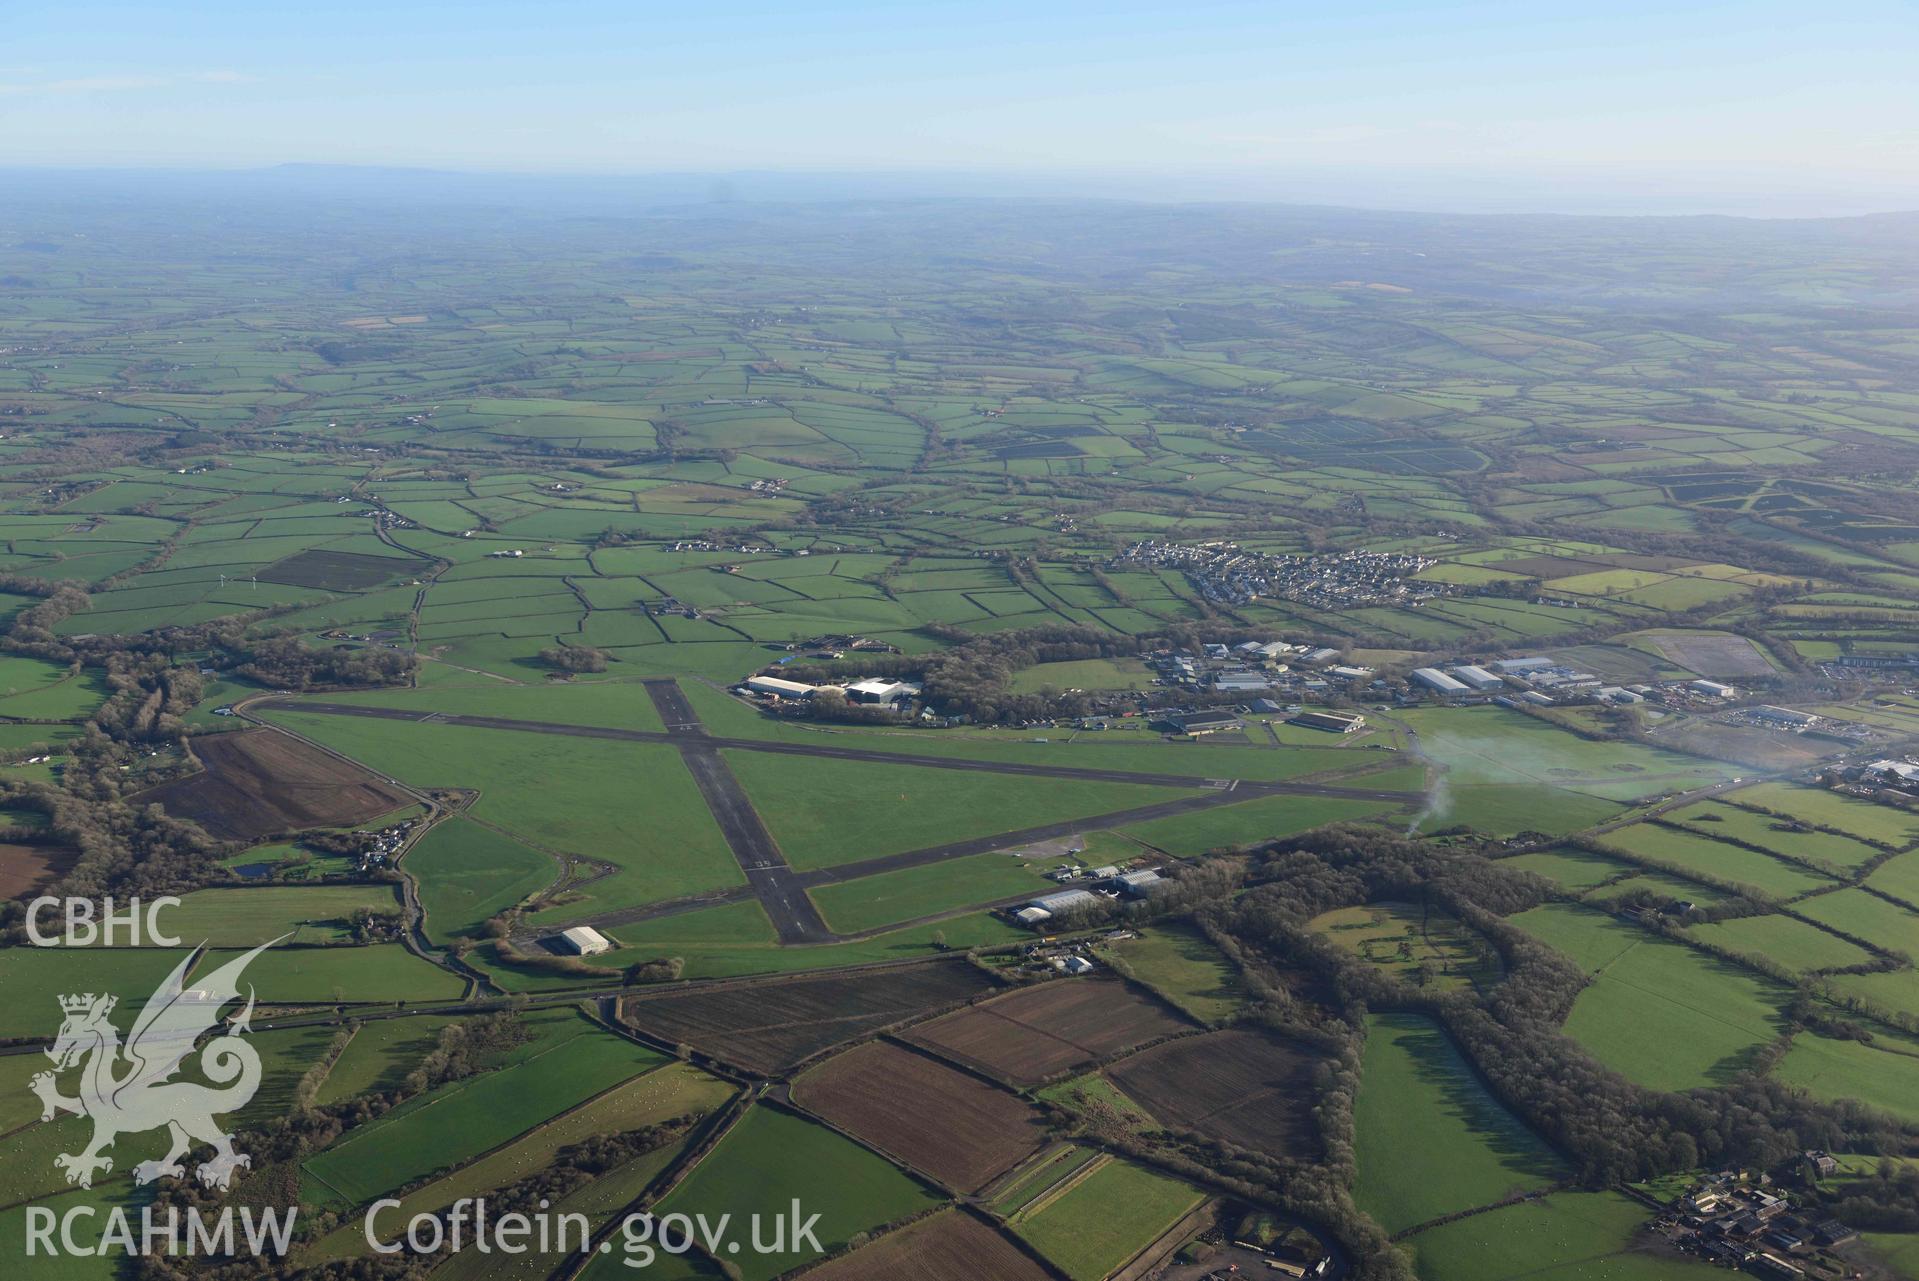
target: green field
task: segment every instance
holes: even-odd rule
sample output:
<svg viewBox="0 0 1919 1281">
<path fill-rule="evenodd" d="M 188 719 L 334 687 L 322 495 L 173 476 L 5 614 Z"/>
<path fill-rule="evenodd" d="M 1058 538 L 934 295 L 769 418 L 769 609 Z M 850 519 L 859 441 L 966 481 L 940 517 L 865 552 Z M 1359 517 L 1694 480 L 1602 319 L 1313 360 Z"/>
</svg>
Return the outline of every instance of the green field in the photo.
<svg viewBox="0 0 1919 1281">
<path fill-rule="evenodd" d="M 1186 924 L 1174 922 L 1145 929 L 1139 937 L 1110 945 L 1109 952 L 1128 968 L 1128 974 L 1203 1023 L 1219 1024 L 1235 1016 L 1249 999 L 1244 983 L 1232 962 L 1198 930 Z"/>
<path fill-rule="evenodd" d="M 1353 1192 L 1356 1203 L 1391 1233 L 1435 1219 L 1555 1183 L 1569 1173 L 1557 1156 L 1488 1093 L 1449 1039 L 1432 1021 L 1413 1015 L 1374 1015 L 1369 1019 L 1362 1082 L 1355 1110 L 1355 1142 L 1359 1173 Z"/>
<path fill-rule="evenodd" d="M 1037 895 L 1058 888 L 1041 875 L 1055 864 L 1050 860 L 1031 860 L 991 852 L 819 887 L 809 892 L 831 928 L 841 934 L 853 934 L 1024 895 Z"/>
<path fill-rule="evenodd" d="M 870 1152 L 820 1126 L 779 1109 L 762 1105 L 752 1108 L 658 1206 L 658 1213 L 712 1211 L 723 1205 L 740 1220 L 760 1212 L 769 1223 L 775 1214 L 785 1216 L 792 1201 L 799 1200 L 808 1215 L 821 1215 L 815 1234 L 826 1251 L 834 1252 L 856 1236 L 937 1204 L 939 1198 Z M 812 1251 L 741 1254 L 741 1274 L 750 1281 L 766 1281 L 817 1256 Z"/>
<path fill-rule="evenodd" d="M 1750 1055 L 1778 1034 L 1787 993 L 1777 985 L 1678 944 L 1663 941 L 1589 909 L 1553 903 L 1512 918 L 1513 923 L 1569 956 L 1595 977 L 1575 1002 L 1564 1030 L 1608 1066 L 1646 1086 L 1678 1091 L 1730 1079 L 1746 1067 Z"/>
<path fill-rule="evenodd" d="M 447 1017 L 424 1016 L 370 1020 L 357 1027 L 342 1053 L 333 1061 L 315 1099 L 322 1104 L 334 1103 L 368 1091 L 396 1089 L 435 1047 L 440 1031 L 455 1020 Z"/>
<path fill-rule="evenodd" d="M 460 818 L 438 824 L 416 843 L 405 855 L 405 870 L 417 878 L 426 933 L 437 944 L 457 935 L 473 932 L 490 917 L 515 906 L 553 882 L 558 869 L 550 857 L 468 819 Z"/>
<path fill-rule="evenodd" d="M 1202 1191 L 1152 1170 L 1118 1159 L 1105 1159 L 1062 1192 L 1044 1198 L 1019 1210 L 1010 1221 L 1014 1231 L 1074 1281 L 1100 1281 L 1132 1259 L 1205 1199 Z"/>
<path fill-rule="evenodd" d="M 1143 785 L 1024 777 L 729 751 L 724 754 L 791 864 L 797 868 L 826 867 L 965 839 L 1095 816 L 1195 794 L 1187 790 Z"/>
<path fill-rule="evenodd" d="M 531 1016 L 536 1038 L 511 1052 L 499 1067 L 434 1090 L 349 1133 L 304 1163 L 303 1197 L 358 1206 L 388 1189 L 461 1164 L 513 1138 L 545 1118 L 661 1063 L 659 1056 L 595 1028 L 573 1012 L 558 1010 Z"/>
<path fill-rule="evenodd" d="M 1724 1274 L 1706 1263 L 1672 1251 L 1656 1249 L 1638 1235 L 1648 1216 L 1647 1208 L 1621 1194 L 1564 1192 L 1422 1231 L 1403 1242 L 1423 1281 L 1698 1281 Z"/>
<path fill-rule="evenodd" d="M 1788 1052 L 1771 1073 L 1772 1079 L 1805 1088 L 1814 1097 L 1826 1100 L 1853 1099 L 1890 1113 L 1908 1123 L 1919 1123 L 1919 1040 L 1880 1033 L 1871 1045 L 1799 1033 Z"/>
</svg>

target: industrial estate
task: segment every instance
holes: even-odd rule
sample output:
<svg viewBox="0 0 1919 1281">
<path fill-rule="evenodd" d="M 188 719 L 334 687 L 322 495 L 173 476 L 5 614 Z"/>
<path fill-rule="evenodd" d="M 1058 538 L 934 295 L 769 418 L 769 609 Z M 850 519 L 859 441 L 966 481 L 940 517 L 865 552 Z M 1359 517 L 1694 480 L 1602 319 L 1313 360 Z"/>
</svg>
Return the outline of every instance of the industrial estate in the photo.
<svg viewBox="0 0 1919 1281">
<path fill-rule="evenodd" d="M 1909 221 L 1737 225 L 1344 214 L 1335 210 L 911 202 L 570 216 L 368 204 L 312 211 L 271 193 L 222 211 L 10 203 L 0 221 L 0 926 L 0 1275 L 80 1281 L 687 1279 L 1610 1281 L 1919 1277 L 1919 230 Z M 72 994 L 117 1001 L 120 1035 L 184 956 L 186 987 L 265 943 L 223 1019 L 258 1052 L 260 1089 L 221 1123 L 250 1161 L 222 1188 L 155 1128 L 80 1162 L 90 1123 L 36 1098 Z M 36 1210 L 220 1207 L 298 1209 L 284 1255 L 64 1256 L 16 1266 Z M 702 1242 L 639 1271 L 626 1260 L 634 1215 L 784 1214 L 796 1200 L 818 1225 L 762 1253 Z M 160 920 L 181 945 L 34 946 L 28 902 L 178 897 Z M 574 1215 L 581 1239 L 513 1254 L 455 1248 L 476 1199 L 489 1213 Z"/>
</svg>

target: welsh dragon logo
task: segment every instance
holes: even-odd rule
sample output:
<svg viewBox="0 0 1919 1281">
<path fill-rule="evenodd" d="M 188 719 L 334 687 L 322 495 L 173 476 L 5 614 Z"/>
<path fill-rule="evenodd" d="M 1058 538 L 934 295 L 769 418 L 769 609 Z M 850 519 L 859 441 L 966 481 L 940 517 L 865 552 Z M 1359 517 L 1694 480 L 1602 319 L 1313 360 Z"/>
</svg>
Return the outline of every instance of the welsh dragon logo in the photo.
<svg viewBox="0 0 1919 1281">
<path fill-rule="evenodd" d="M 96 1173 L 112 1172 L 114 1162 L 103 1153 L 120 1136 L 166 1127 L 170 1146 L 164 1158 L 139 1163 L 132 1173 L 139 1184 L 186 1174 L 182 1159 L 197 1141 L 212 1146 L 215 1156 L 197 1167 L 202 1184 L 226 1188 L 236 1169 L 250 1166 L 251 1158 L 234 1150 L 232 1138 L 214 1118 L 244 1108 L 261 1084 L 261 1062 L 245 1037 L 254 1006 L 253 989 L 247 989 L 245 1008 L 199 1050 L 198 1066 L 210 1085 L 172 1078 L 185 1066 L 201 1037 L 220 1027 L 222 1006 L 240 997 L 239 982 L 245 967 L 278 938 L 225 964 L 188 990 L 184 978 L 197 953 L 188 953 L 143 1006 L 124 1045 L 109 1018 L 118 1000 L 113 995 L 70 995 L 59 998 L 65 1020 L 47 1053 L 56 1069 L 33 1076 L 29 1086 L 42 1102 L 44 1122 L 63 1112 L 88 1117 L 95 1123 L 91 1140 L 81 1152 L 54 1157 L 68 1183 L 89 1188 Z M 60 1094 L 57 1073 L 80 1066 L 78 1097 Z"/>
</svg>

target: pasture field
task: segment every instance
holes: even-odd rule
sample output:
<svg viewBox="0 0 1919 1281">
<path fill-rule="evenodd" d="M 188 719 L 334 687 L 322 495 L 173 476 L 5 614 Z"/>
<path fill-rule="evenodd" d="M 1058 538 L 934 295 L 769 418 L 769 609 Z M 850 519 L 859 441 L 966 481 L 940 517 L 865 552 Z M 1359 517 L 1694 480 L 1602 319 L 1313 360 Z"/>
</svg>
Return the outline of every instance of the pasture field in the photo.
<svg viewBox="0 0 1919 1281">
<path fill-rule="evenodd" d="M 1064 1187 L 1047 1193 L 1018 1211 L 1010 1221 L 1013 1230 L 1074 1281 L 1100 1281 L 1146 1249 L 1205 1199 L 1205 1194 L 1185 1183 L 1118 1158 L 1099 1157 Z"/>
<path fill-rule="evenodd" d="M 1107 951 L 1125 965 L 1130 978 L 1152 989 L 1198 1022 L 1217 1025 L 1233 1017 L 1249 999 L 1242 978 L 1230 960 L 1196 928 L 1183 922 L 1172 922 L 1142 930 L 1137 937 L 1108 945 Z"/>
<path fill-rule="evenodd" d="M 430 1091 L 346 1134 L 302 1164 L 303 1199 L 357 1207 L 388 1189 L 462 1164 L 532 1128 L 540 1122 L 615 1085 L 660 1065 L 660 1057 L 590 1025 L 578 1014 L 563 1009 L 527 1016 L 536 1038 L 512 1051 L 498 1067 Z"/>
<path fill-rule="evenodd" d="M 733 1087 L 683 1064 L 667 1064 L 616 1086 L 574 1108 L 557 1115 L 504 1146 L 408 1193 L 399 1206 L 387 1209 L 388 1223 L 404 1223 L 415 1214 L 436 1212 L 467 1196 L 480 1196 L 542 1170 L 562 1148 L 605 1135 L 635 1130 L 689 1116 L 705 1116 L 720 1107 L 733 1095 Z M 315 1244 L 303 1257 L 309 1262 L 352 1257 L 365 1251 L 364 1223 L 356 1218 Z"/>
<path fill-rule="evenodd" d="M 558 872 L 553 858 L 467 818 L 455 818 L 436 825 L 407 850 L 404 869 L 417 879 L 426 935 L 437 944 L 473 932 L 490 918 L 519 904 L 551 883 Z"/>
<path fill-rule="evenodd" d="M 1821 789 L 1781 783 L 1763 783 L 1731 794 L 1732 803 L 1780 814 L 1809 823 L 1829 827 L 1900 850 L 1919 840 L 1919 816 Z"/>
<path fill-rule="evenodd" d="M 1033 778 L 731 751 L 724 754 L 790 863 L 797 868 L 817 868 L 1138 807 L 1195 794 L 1189 790 L 1133 784 Z"/>
<path fill-rule="evenodd" d="M 1565 849 L 1532 852 L 1500 860 L 1501 866 L 1536 873 L 1575 893 L 1591 890 L 1632 870 L 1632 865 L 1612 860 L 1583 849 Z"/>
<path fill-rule="evenodd" d="M 463 681 L 444 680 L 415 687 L 329 693 L 319 700 L 330 704 L 416 710 L 424 717 L 435 713 L 487 717 L 561 725 L 657 732 L 665 729 L 644 685 L 634 680 L 582 679 L 516 685 L 476 680 L 462 673 Z M 285 705 L 297 710 L 298 701 Z"/>
<path fill-rule="evenodd" d="M 184 947 L 207 943 L 217 948 L 248 948 L 290 935 L 281 946 L 322 946 L 350 940 L 349 918 L 358 909 L 397 917 L 400 910 L 399 894 L 391 884 L 359 885 L 268 886 L 202 890 L 182 896 L 179 905 L 161 910 L 155 919 L 161 931 L 180 940 Z"/>
<path fill-rule="evenodd" d="M 1919 1040 L 1887 1033 L 1877 1033 L 1872 1044 L 1823 1037 L 1803 1031 L 1794 1038 L 1791 1048 L 1771 1072 L 1771 1079 L 1804 1088 L 1816 1098 L 1832 1101 L 1850 1098 L 1889 1113 L 1909 1124 L 1919 1122 Z"/>
<path fill-rule="evenodd" d="M 846 1052 L 799 1077 L 794 1092 L 795 1101 L 909 1167 L 961 1192 L 972 1193 L 1038 1149 L 1045 1136 L 1039 1113 L 1023 1100 L 921 1054 L 877 1041 Z"/>
<path fill-rule="evenodd" d="M 370 946 L 270 948 L 249 964 L 244 978 L 256 988 L 261 1002 L 330 1003 L 424 1002 L 456 999 L 464 993 L 466 983 L 459 977 L 411 953 L 397 942 Z M 192 973 L 204 974 L 240 954 L 234 951 L 209 950 Z"/>
<path fill-rule="evenodd" d="M 398 1088 L 406 1078 L 435 1047 L 440 1031 L 455 1021 L 450 1017 L 424 1016 L 416 1017 L 369 1020 L 361 1024 L 329 1070 L 315 1097 L 322 1106 L 372 1091 Z"/>
<path fill-rule="evenodd" d="M 683 1180 L 658 1204 L 657 1213 L 694 1212 L 720 1205 L 732 1207 L 737 1220 L 759 1213 L 766 1222 L 785 1214 L 796 1199 L 821 1217 L 815 1233 L 828 1254 L 844 1247 L 851 1238 L 940 1203 L 937 1196 L 879 1158 L 829 1130 L 786 1111 L 762 1104 L 749 1110 Z M 767 1281 L 818 1256 L 814 1252 L 743 1253 L 736 1257 L 747 1281 Z"/>
<path fill-rule="evenodd" d="M 1695 1258 L 1650 1245 L 1637 1235 L 1649 1216 L 1646 1208 L 1619 1192 L 1562 1192 L 1420 1231 L 1403 1242 L 1423 1281 L 1708 1281 L 1724 1272 Z"/>
<path fill-rule="evenodd" d="M 1608 832 L 1601 840 L 1606 846 L 1675 867 L 1682 876 L 1691 871 L 1722 882 L 1751 887 L 1763 896 L 1784 900 L 1834 884 L 1832 878 L 1800 866 L 1732 844 L 1657 823 L 1640 823 Z"/>
<path fill-rule="evenodd" d="M 1882 851 L 1846 836 L 1819 830 L 1713 799 L 1670 812 L 1667 817 L 1709 837 L 1738 840 L 1802 860 L 1809 860 L 1848 872 L 1881 855 Z"/>
<path fill-rule="evenodd" d="M 1073 1067 L 1188 1028 L 1188 1024 L 1117 982 L 1096 979 L 1062 979 L 1025 988 L 920 1025 L 907 1034 L 913 1042 L 974 1070 L 1021 1087 L 1036 1085 Z"/>
<path fill-rule="evenodd" d="M 1789 917 L 1768 914 L 1693 927 L 1687 933 L 1744 955 L 1763 957 L 1798 972 L 1834 969 L 1863 964 L 1873 959 L 1869 953 L 1846 940 Z"/>
<path fill-rule="evenodd" d="M 1550 904 L 1511 918 L 1511 922 L 1568 956 L 1595 977 L 1576 999 L 1564 1030 L 1608 1066 L 1651 1088 L 1680 1090 L 1732 1078 L 1757 1049 L 1777 1037 L 1788 992 L 1776 984 L 1675 943 L 1665 942 L 1592 910 L 1565 904 Z"/>
<path fill-rule="evenodd" d="M 1044 689 L 1133 690 L 1150 688 L 1153 674 L 1138 660 L 1093 659 L 1089 660 L 1040 663 L 1021 670 L 1014 676 L 1012 687 L 1015 693 L 1037 692 Z"/>
<path fill-rule="evenodd" d="M 1398 1232 L 1443 1216 L 1556 1183 L 1570 1173 L 1557 1156 L 1489 1094 L 1447 1036 L 1432 1021 L 1415 1015 L 1374 1015 L 1369 1018 L 1362 1079 L 1354 1120 L 1359 1175 L 1353 1193 L 1356 1203 L 1389 1232 Z"/>
<path fill-rule="evenodd" d="M 1502 970 L 1495 950 L 1455 918 L 1435 908 L 1415 904 L 1387 902 L 1334 910 L 1312 919 L 1307 928 L 1326 937 L 1366 963 L 1412 985 L 1443 990 L 1470 987 L 1484 988 L 1499 980 Z"/>
<path fill-rule="evenodd" d="M 1862 889 L 1851 888 L 1802 900 L 1794 909 L 1800 914 L 1858 937 L 1865 938 L 1887 949 L 1919 957 L 1919 914 Z"/>
</svg>

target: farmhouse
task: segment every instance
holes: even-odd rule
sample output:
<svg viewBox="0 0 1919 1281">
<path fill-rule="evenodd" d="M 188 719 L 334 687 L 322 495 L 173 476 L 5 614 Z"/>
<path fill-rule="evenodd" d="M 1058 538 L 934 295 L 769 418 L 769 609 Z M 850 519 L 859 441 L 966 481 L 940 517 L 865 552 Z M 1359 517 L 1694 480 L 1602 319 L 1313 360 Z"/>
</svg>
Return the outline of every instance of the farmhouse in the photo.
<svg viewBox="0 0 1919 1281">
<path fill-rule="evenodd" d="M 1362 714 L 1318 709 L 1304 711 L 1293 717 L 1289 723 L 1305 727 L 1345 734 L 1355 732 L 1365 726 L 1366 720 Z"/>
<path fill-rule="evenodd" d="M 598 931 L 581 925 L 563 931 L 551 941 L 560 951 L 580 956 L 596 955 L 612 950 L 613 943 Z"/>
</svg>

